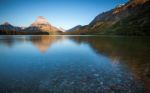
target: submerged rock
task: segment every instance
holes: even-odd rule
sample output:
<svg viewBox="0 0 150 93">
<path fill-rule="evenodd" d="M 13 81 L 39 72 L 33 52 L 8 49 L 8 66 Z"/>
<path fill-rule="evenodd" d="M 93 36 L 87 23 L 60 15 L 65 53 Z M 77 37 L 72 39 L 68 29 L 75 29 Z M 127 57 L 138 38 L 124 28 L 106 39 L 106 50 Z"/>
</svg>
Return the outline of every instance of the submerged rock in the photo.
<svg viewBox="0 0 150 93">
<path fill-rule="evenodd" d="M 96 77 L 98 77 L 100 75 L 98 74 L 92 74 Z"/>
</svg>

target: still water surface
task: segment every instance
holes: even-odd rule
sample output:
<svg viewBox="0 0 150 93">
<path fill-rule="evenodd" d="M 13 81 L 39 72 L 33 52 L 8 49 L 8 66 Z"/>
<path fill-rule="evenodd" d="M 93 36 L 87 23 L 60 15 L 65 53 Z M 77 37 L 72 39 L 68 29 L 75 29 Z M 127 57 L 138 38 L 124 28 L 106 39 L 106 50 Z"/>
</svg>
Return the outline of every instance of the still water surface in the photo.
<svg viewBox="0 0 150 93">
<path fill-rule="evenodd" d="M 117 37 L 95 36 L 0 36 L 0 93 L 150 93 L 150 46 L 150 38 L 132 37 Z"/>
</svg>

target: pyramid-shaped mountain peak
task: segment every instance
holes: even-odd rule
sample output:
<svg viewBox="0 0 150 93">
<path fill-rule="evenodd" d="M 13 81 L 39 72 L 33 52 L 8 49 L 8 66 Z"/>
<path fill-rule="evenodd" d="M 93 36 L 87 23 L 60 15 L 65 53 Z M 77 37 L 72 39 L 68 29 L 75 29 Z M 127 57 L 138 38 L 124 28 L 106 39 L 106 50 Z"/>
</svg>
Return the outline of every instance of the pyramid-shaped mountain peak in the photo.
<svg viewBox="0 0 150 93">
<path fill-rule="evenodd" d="M 42 16 L 38 16 L 40 17 L 37 17 L 36 21 L 32 24 L 33 26 L 36 25 L 44 24 L 45 25 L 50 25 L 47 19 Z"/>
</svg>

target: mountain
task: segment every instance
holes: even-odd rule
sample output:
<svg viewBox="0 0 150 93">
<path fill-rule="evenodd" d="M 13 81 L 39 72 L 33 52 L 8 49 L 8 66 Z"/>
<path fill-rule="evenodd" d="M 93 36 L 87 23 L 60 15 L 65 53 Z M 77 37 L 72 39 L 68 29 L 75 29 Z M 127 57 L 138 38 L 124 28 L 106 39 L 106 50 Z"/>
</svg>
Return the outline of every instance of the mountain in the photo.
<svg viewBox="0 0 150 93">
<path fill-rule="evenodd" d="M 6 23 L 0 25 L 0 35 L 47 35 L 50 33 L 44 32 L 31 32 L 33 31 L 29 32 L 28 32 L 24 30 L 26 28 L 21 27 L 17 27 L 10 24 L 11 23 L 6 22 Z"/>
<path fill-rule="evenodd" d="M 77 30 L 81 27 L 83 26 L 80 25 L 78 25 L 68 30 L 67 31 L 67 32 L 71 32 Z"/>
<path fill-rule="evenodd" d="M 51 25 L 44 17 L 40 16 L 39 16 L 34 23 L 32 23 L 30 27 L 26 28 L 25 31 L 30 32 L 48 32 L 50 34 L 57 34 L 62 32 L 57 28 Z"/>
<path fill-rule="evenodd" d="M 0 25 L 0 30 L 3 31 L 20 31 L 22 29 L 20 27 L 16 27 L 7 22 L 3 23 L 5 24 Z"/>
<path fill-rule="evenodd" d="M 67 31 L 64 29 L 65 28 L 60 27 L 58 29 L 63 32 Z"/>
<path fill-rule="evenodd" d="M 13 26 L 7 22 L 1 25 L 0 26 L 0 34 L 3 35 L 42 35 L 57 34 L 62 34 L 62 31 L 59 29 L 51 25 L 44 17 L 40 16 L 39 16 L 35 22 L 31 24 L 31 26 L 25 28 L 23 27 L 17 27 Z"/>
<path fill-rule="evenodd" d="M 122 4 L 118 6 L 113 9 L 106 12 L 102 13 L 95 17 L 93 21 L 88 25 L 84 26 L 81 27 L 76 30 L 72 31 L 73 32 L 68 34 L 101 34 L 122 35 L 150 35 L 150 0 L 129 0 L 126 4 Z"/>
</svg>

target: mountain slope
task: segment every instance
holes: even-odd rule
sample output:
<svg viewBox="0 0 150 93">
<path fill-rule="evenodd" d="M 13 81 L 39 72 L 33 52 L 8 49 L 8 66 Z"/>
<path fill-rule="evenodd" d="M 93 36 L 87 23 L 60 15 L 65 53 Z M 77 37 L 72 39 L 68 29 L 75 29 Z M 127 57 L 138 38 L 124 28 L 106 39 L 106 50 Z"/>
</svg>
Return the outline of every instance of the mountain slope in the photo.
<svg viewBox="0 0 150 93">
<path fill-rule="evenodd" d="M 1 25 L 0 26 L 0 30 L 7 31 L 20 31 L 22 29 L 20 27 L 16 27 L 7 22 Z"/>
<path fill-rule="evenodd" d="M 66 31 L 69 32 L 70 32 L 80 29 L 80 27 L 83 27 L 80 25 L 78 25 Z"/>
<path fill-rule="evenodd" d="M 51 25 L 44 17 L 40 16 L 39 16 L 35 22 L 31 24 L 31 26 L 25 29 L 25 31 L 30 32 L 48 32 L 50 34 L 57 34 L 62 32 L 57 28 Z"/>
<path fill-rule="evenodd" d="M 150 14 L 150 0 L 131 0 L 125 4 L 117 6 L 117 7 L 111 10 L 98 15 L 89 25 L 81 27 L 77 30 L 75 30 L 70 34 L 106 34 L 129 35 L 150 35 L 149 31 L 150 29 L 149 22 L 150 24 L 149 16 L 150 18 L 149 12 Z"/>
<path fill-rule="evenodd" d="M 147 2 L 142 5 L 143 6 L 138 7 L 138 10 L 136 12 L 121 20 L 108 29 L 105 33 L 108 34 L 106 33 L 111 34 L 126 35 L 141 35 L 143 36 L 150 35 L 150 2 Z"/>
</svg>

